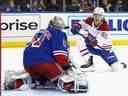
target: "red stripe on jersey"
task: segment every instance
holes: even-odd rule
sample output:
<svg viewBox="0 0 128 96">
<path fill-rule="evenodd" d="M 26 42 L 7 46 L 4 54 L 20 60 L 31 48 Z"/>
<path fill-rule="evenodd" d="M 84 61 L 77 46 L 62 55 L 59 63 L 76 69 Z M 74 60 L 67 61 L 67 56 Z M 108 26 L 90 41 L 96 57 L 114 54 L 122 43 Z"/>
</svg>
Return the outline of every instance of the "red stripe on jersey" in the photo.
<svg viewBox="0 0 128 96">
<path fill-rule="evenodd" d="M 68 64 L 69 62 L 69 61 L 68 57 L 62 54 L 58 54 L 60 55 L 55 55 L 56 62 L 62 65 L 64 64 Z"/>
</svg>

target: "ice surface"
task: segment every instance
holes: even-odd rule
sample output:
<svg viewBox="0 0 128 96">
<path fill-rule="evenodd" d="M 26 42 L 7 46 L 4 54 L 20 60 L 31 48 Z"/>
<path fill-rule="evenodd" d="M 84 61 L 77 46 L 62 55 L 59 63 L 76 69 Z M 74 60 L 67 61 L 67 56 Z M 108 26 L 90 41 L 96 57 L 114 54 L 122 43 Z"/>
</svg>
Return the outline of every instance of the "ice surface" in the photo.
<svg viewBox="0 0 128 96">
<path fill-rule="evenodd" d="M 22 91 L 14 90 L 16 91 L 2 91 L 2 96 L 128 96 L 128 72 L 102 72 L 105 70 L 109 69 L 108 65 L 100 58 L 96 56 L 94 58 L 96 68 L 101 71 L 98 72 L 100 73 L 88 73 L 88 77 L 87 77 L 89 84 L 89 89 L 88 93 L 73 94 L 65 93 L 61 92 L 57 90 L 33 90 L 29 89 Z M 15 49 L 7 48 L 3 48 L 2 51 L 2 76 L 1 74 L 2 78 L 1 77 L 2 84 L 4 80 L 4 76 L 5 70 L 23 70 L 22 61 L 23 47 L 22 49 L 18 48 L 19 49 L 13 48 Z M 128 46 L 124 46 L 118 47 L 119 46 L 112 48 L 114 49 L 116 53 L 119 58 L 119 60 L 124 61 L 128 63 Z"/>
<path fill-rule="evenodd" d="M 24 91 L 4 91 L 2 94 L 2 96 L 86 96 L 88 95 L 84 93 L 78 94 L 74 94 L 70 93 L 72 94 L 66 93 L 65 93 L 55 90 L 28 90 Z"/>
<path fill-rule="evenodd" d="M 114 73 L 108 72 L 104 72 L 106 73 L 88 73 L 88 79 L 89 87 L 89 91 L 86 93 L 73 94 L 65 93 L 62 92 L 57 90 L 47 90 L 43 89 L 39 90 L 33 90 L 29 89 L 22 91 L 2 91 L 2 96 L 128 96 L 128 72 L 112 72 Z"/>
</svg>

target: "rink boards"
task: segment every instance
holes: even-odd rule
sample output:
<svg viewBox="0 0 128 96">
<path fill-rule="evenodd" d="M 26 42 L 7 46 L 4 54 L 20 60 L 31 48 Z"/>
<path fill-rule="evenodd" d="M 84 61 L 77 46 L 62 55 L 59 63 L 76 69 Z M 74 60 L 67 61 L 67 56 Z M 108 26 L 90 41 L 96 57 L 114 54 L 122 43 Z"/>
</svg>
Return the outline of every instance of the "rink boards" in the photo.
<svg viewBox="0 0 128 96">
<path fill-rule="evenodd" d="M 3 41 L 1 46 L 3 47 L 1 48 L 21 48 L 25 47 L 25 46 L 28 42 L 29 41 L 18 41 L 14 40 L 16 41 Z M 113 46 L 128 46 L 128 40 L 112 40 Z M 69 40 L 69 42 L 73 44 L 74 42 L 75 44 L 75 40 Z M 30 38 L 29 42 L 30 40 L 31 40 Z"/>
<path fill-rule="evenodd" d="M 86 18 L 87 17 L 93 15 L 90 13 L 14 13 L 2 13 L 0 17 L 1 19 L 1 26 L 2 44 L 2 48 L 20 48 L 24 47 L 27 42 L 30 41 L 32 36 L 41 29 L 46 28 L 50 19 L 54 17 L 52 16 L 61 16 L 64 20 L 66 24 L 66 25 L 71 26 L 73 22 L 77 22 L 85 20 Z M 108 22 L 108 23 L 110 27 L 110 31 L 112 35 L 112 40 L 114 47 L 115 45 L 119 45 L 123 46 L 128 45 L 128 13 L 108 13 L 110 14 L 105 14 L 105 17 Z M 72 33 L 68 30 L 65 30 L 65 31 L 68 36 Z M 71 40 L 71 42 L 74 42 L 74 40 Z"/>
</svg>

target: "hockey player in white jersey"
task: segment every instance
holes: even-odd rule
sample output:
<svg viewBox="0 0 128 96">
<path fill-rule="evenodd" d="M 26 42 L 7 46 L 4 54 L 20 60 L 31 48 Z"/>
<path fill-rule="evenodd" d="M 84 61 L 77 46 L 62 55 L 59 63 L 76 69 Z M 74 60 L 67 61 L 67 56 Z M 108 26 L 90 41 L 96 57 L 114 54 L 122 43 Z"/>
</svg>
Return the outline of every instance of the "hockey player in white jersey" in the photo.
<svg viewBox="0 0 128 96">
<path fill-rule="evenodd" d="M 69 36 L 69 46 L 70 44 L 69 53 L 69 57 L 71 61 L 71 62 L 77 69 L 85 72 L 86 70 L 86 72 L 89 71 L 94 71 L 93 68 L 94 67 L 93 64 L 93 58 L 91 52 L 90 53 L 87 47 L 84 39 L 79 33 L 80 29 L 81 29 L 81 25 L 78 23 L 74 23 L 71 28 L 71 31 L 73 35 Z"/>
<path fill-rule="evenodd" d="M 93 12 L 93 16 L 91 17 L 87 17 L 85 21 L 81 23 L 79 23 L 81 28 L 80 33 L 77 32 L 77 34 L 81 35 L 85 40 L 85 41 L 87 48 L 89 51 L 91 53 L 99 56 L 111 67 L 112 71 L 119 71 L 123 69 L 125 66 L 126 68 L 126 64 L 124 63 L 119 62 L 118 58 L 117 57 L 112 49 L 112 42 L 111 37 L 109 31 L 109 27 L 104 17 L 104 12 L 103 8 L 98 7 L 96 8 L 95 8 Z"/>
</svg>

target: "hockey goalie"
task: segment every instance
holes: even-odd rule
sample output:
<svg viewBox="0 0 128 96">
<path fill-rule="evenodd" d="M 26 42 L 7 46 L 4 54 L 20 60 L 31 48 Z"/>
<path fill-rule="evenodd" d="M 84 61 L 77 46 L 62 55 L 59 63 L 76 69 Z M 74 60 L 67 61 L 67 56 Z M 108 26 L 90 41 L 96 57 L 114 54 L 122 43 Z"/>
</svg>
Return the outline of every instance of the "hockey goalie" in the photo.
<svg viewBox="0 0 128 96">
<path fill-rule="evenodd" d="M 55 88 L 65 92 L 87 92 L 88 87 L 86 78 L 85 74 L 80 71 L 76 70 L 76 68 L 73 68 L 68 56 L 69 52 L 68 51 L 69 47 L 67 43 L 67 38 L 66 34 L 61 30 L 65 28 L 65 25 L 63 19 L 60 17 L 56 16 L 50 20 L 48 26 L 48 28 L 41 30 L 33 36 L 32 40 L 29 42 L 25 48 L 23 56 L 23 64 L 25 71 L 28 75 L 22 76 L 18 78 L 16 76 L 12 78 L 6 82 L 6 89 L 16 89 L 25 88 L 21 86 L 23 86 L 25 82 L 24 81 L 26 76 L 27 81 L 32 81 L 31 82 L 29 86 L 29 87 L 33 89 L 40 88 Z M 29 76 L 29 80 L 28 79 Z"/>
</svg>

